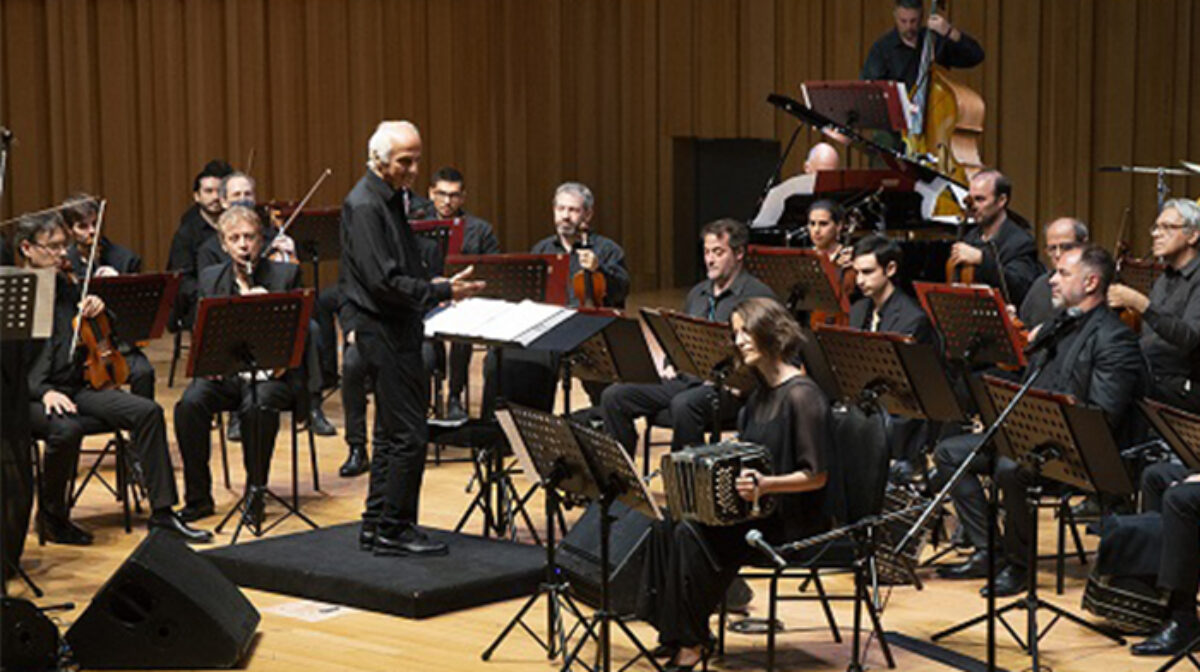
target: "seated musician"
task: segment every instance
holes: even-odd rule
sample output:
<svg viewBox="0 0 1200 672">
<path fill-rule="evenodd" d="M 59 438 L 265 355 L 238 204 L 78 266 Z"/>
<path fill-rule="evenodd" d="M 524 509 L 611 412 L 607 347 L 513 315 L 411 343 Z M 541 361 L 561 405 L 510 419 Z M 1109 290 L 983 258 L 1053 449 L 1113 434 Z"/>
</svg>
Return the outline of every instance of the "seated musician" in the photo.
<svg viewBox="0 0 1200 672">
<path fill-rule="evenodd" d="M 555 255 L 569 254 L 569 276 L 566 290 L 568 307 L 578 307 L 585 304 L 585 298 L 576 295 L 571 279 L 584 270 L 603 276 L 607 290 L 599 306 L 618 308 L 623 307 L 629 291 L 630 279 L 622 247 L 612 239 L 592 232 L 595 209 L 594 195 L 586 185 L 576 182 L 565 182 L 556 188 L 553 200 L 554 234 L 535 243 L 530 250 L 532 254 Z M 497 387 L 494 374 L 496 365 L 494 355 L 490 354 L 486 361 L 483 417 L 490 417 L 499 389 L 504 389 L 506 398 L 516 403 L 547 411 L 553 406 L 558 378 L 559 359 L 557 353 L 508 349 L 503 356 L 503 383 Z M 587 384 L 585 388 L 594 401 L 599 399 L 598 386 Z"/>
<path fill-rule="evenodd" d="M 638 614 L 658 630 L 660 644 L 674 651 L 670 669 L 691 670 L 711 649 L 709 618 L 741 567 L 758 553 L 744 542 L 750 529 L 760 529 L 769 542 L 778 543 L 799 539 L 825 529 L 832 508 L 825 496 L 828 464 L 832 456 L 832 421 L 830 403 L 814 382 L 793 363 L 803 338 L 799 325 L 783 306 L 771 298 L 747 298 L 733 310 L 731 321 L 732 334 L 742 362 L 754 369 L 761 383 L 749 398 L 739 420 L 740 439 L 765 446 L 770 453 L 774 476 L 747 470 L 737 479 L 737 493 L 749 502 L 757 496 L 773 496 L 777 503 L 774 516 L 727 526 L 711 526 L 687 522 L 661 522 L 648 550 Z"/>
<path fill-rule="evenodd" d="M 809 175 L 824 171 L 831 171 L 840 169 L 840 157 L 837 149 L 827 142 L 817 142 L 810 150 L 806 157 L 803 169 L 805 174 Z"/>
<path fill-rule="evenodd" d="M 200 247 L 211 238 L 216 236 L 217 221 L 223 210 L 218 192 L 222 179 L 233 171 L 228 163 L 220 159 L 213 159 L 198 173 L 193 182 L 193 205 L 182 215 L 178 229 L 173 236 L 166 270 L 181 272 L 181 279 L 175 306 L 170 324 L 173 331 L 179 328 L 190 329 L 196 297 L 196 284 L 200 268 L 198 257 Z"/>
<path fill-rule="evenodd" d="M 78 192 L 64 201 L 61 212 L 75 243 L 68 249 L 68 259 L 73 273 L 80 278 L 86 271 L 92 245 L 96 235 L 99 204 L 94 196 Z M 139 273 L 142 265 L 141 258 L 129 249 L 108 240 L 103 234 L 98 242 L 93 269 L 93 277 L 101 277 Z M 122 353 L 129 366 L 129 379 L 130 391 L 134 394 L 151 400 L 155 399 L 155 371 L 145 354 L 133 344 L 122 343 Z M 118 322 L 115 326 L 119 330 L 119 316 L 115 316 Z"/>
<path fill-rule="evenodd" d="M 1020 305 L 1033 282 L 1042 270 L 1033 236 L 1013 219 L 1008 212 L 1012 191 L 1011 181 L 997 170 L 984 170 L 972 177 L 969 188 L 968 212 L 975 224 L 965 235 L 963 239 L 951 246 L 950 263 L 972 265 L 975 269 L 975 283 L 988 285 L 1001 290 L 1008 304 Z"/>
<path fill-rule="evenodd" d="M 270 378 L 260 372 L 254 390 L 248 377 L 194 378 L 184 392 L 174 411 L 176 435 L 184 466 L 185 506 L 180 515 L 185 521 L 197 520 L 214 514 L 210 466 L 212 421 L 215 413 L 235 410 L 243 423 L 243 456 L 248 482 L 265 485 L 279 425 L 279 412 L 293 409 L 297 396 L 304 388 L 304 374 L 297 370 L 291 370 L 279 378 Z M 224 212 L 219 221 L 221 239 L 231 260 L 205 269 L 200 273 L 199 298 L 291 291 L 300 288 L 300 270 L 297 264 L 277 263 L 261 256 L 264 245 L 263 226 L 257 213 L 247 206 L 234 205 Z M 263 503 L 259 499 L 250 512 L 251 518 L 261 520 Z"/>
<path fill-rule="evenodd" d="M 1132 402 L 1146 390 L 1147 374 L 1135 334 L 1107 307 L 1107 293 L 1116 269 L 1110 254 L 1095 245 L 1088 244 L 1062 252 L 1050 281 L 1055 309 L 1080 308 L 1083 314 L 1055 347 L 1042 356 L 1044 368 L 1034 387 L 1073 396 L 1082 403 L 1104 409 L 1119 447 L 1132 443 Z M 1011 596 L 1025 589 L 1031 568 L 1026 567 L 1028 546 L 1031 530 L 1025 489 L 1030 475 L 1011 460 L 1000 456 L 996 468 L 998 484 L 1002 490 L 1006 522 L 1003 539 L 1006 566 L 996 578 L 996 595 Z M 950 492 L 967 539 L 976 550 L 966 562 L 941 568 L 939 574 L 947 578 L 981 578 L 986 575 L 987 529 L 984 492 L 977 476 L 968 475 Z M 943 439 L 935 450 L 938 487 L 942 486 L 979 442 L 980 434 L 969 434 Z M 971 474 L 986 473 L 987 457 L 979 454 L 969 468 Z"/>
<path fill-rule="evenodd" d="M 1109 304 L 1114 308 L 1129 308 L 1142 316 L 1141 348 L 1149 361 L 1153 381 L 1151 395 L 1154 399 L 1200 414 L 1200 271 L 1200 206 L 1190 200 L 1172 199 L 1165 203 L 1151 230 L 1153 253 L 1167 264 L 1167 269 L 1156 279 L 1148 297 L 1123 284 L 1114 284 L 1109 291 Z"/>
<path fill-rule="evenodd" d="M 941 14 L 931 14 L 925 28 L 921 27 L 924 10 L 922 0 L 896 0 L 893 12 L 895 28 L 878 39 L 872 46 L 860 74 L 860 79 L 902 81 L 912 90 L 917 81 L 921 58 L 921 49 L 924 41 L 933 34 L 936 64 L 951 68 L 972 68 L 984 60 L 984 51 L 977 41 L 953 25 Z"/>
<path fill-rule="evenodd" d="M 223 211 L 235 205 L 241 205 L 254 209 L 257 204 L 256 181 L 250 176 L 238 171 L 234 171 L 223 178 L 218 189 L 218 197 Z M 217 235 L 210 238 L 203 243 L 197 253 L 197 261 L 200 273 L 207 267 L 227 263 L 231 256 L 226 252 L 221 236 Z M 263 232 L 265 242 L 271 245 L 274 258 L 281 261 L 296 261 L 295 242 L 287 235 L 278 236 L 275 227 L 265 222 Z"/>
<path fill-rule="evenodd" d="M 92 544 L 92 534 L 69 521 L 69 489 L 84 434 L 82 417 L 91 417 L 112 427 L 133 433 L 130 447 L 152 509 L 148 526 L 172 531 L 192 543 L 212 540 L 209 532 L 191 528 L 172 510 L 177 498 L 162 408 L 153 401 L 114 388 L 94 390 L 83 375 L 86 346 L 78 346 L 72 356 L 73 322 L 77 316 L 93 319 L 106 311 L 102 299 L 92 294 L 82 301 L 79 287 L 64 275 L 69 239 L 68 231 L 57 213 L 28 216 L 19 222 L 14 243 L 26 268 L 57 269 L 53 325 L 50 340 L 34 342 L 29 354 L 30 424 L 33 435 L 44 439 L 45 445 L 39 524 L 47 539 L 56 543 L 83 545 Z"/>
<path fill-rule="evenodd" d="M 632 456 L 636 451 L 637 437 L 634 422 L 639 417 L 650 419 L 663 410 L 670 410 L 672 433 L 672 450 L 703 443 L 705 427 L 711 425 L 714 387 L 698 378 L 669 370 L 662 383 L 642 384 L 617 383 L 603 390 L 600 406 L 605 427 Z M 743 268 L 749 234 L 745 225 L 733 219 L 720 219 L 709 223 L 701 230 L 707 278 L 693 287 L 684 302 L 683 312 L 691 316 L 717 322 L 727 322 L 735 307 L 744 300 L 753 297 L 774 297 L 772 290 Z M 723 390 L 721 397 L 721 410 L 727 419 L 735 418 L 742 401 Z"/>
<path fill-rule="evenodd" d="M 429 194 L 439 219 L 464 218 L 465 226 L 461 255 L 495 254 L 500 252 L 500 245 L 491 225 L 486 221 L 466 211 L 464 206 L 467 195 L 464 176 L 454 167 L 443 167 L 432 175 Z M 470 344 L 454 343 L 450 345 L 449 370 L 449 389 L 446 414 L 448 420 L 461 420 L 468 417 L 461 400 L 466 387 L 473 348 Z"/>
<path fill-rule="evenodd" d="M 814 201 L 808 211 L 807 227 L 813 249 L 825 255 L 830 261 L 840 265 L 845 266 L 843 262 L 849 255 L 843 253 L 842 235 L 845 223 L 845 210 L 837 202 L 826 199 Z"/>
<path fill-rule="evenodd" d="M 1034 280 L 1019 307 L 1017 314 L 1023 325 L 1031 329 L 1054 318 L 1058 312 L 1053 306 L 1049 281 L 1055 271 L 1058 260 L 1066 250 L 1089 242 L 1089 231 L 1085 222 L 1071 217 L 1060 217 L 1045 225 L 1044 234 L 1046 259 L 1051 266 Z"/>
</svg>

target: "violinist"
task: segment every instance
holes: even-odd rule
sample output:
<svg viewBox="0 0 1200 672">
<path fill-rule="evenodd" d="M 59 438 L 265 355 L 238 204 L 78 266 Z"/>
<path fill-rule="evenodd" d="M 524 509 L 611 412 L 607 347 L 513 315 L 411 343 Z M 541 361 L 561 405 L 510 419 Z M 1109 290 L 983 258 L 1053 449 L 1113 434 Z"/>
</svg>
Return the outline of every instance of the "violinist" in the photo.
<svg viewBox="0 0 1200 672">
<path fill-rule="evenodd" d="M 223 178 L 218 189 L 218 195 L 223 212 L 234 205 L 241 205 L 254 209 L 256 205 L 256 181 L 244 173 L 235 171 Z M 295 243 L 288 235 L 276 236 L 274 227 L 264 225 L 264 237 L 271 247 L 272 258 L 277 261 L 296 262 Z M 210 266 L 226 263 L 230 259 L 219 234 L 206 241 L 200 248 L 197 255 L 197 262 L 201 271 Z"/>
<path fill-rule="evenodd" d="M 895 28 L 878 39 L 872 46 L 860 74 L 860 80 L 888 80 L 904 82 L 911 90 L 917 82 L 922 42 L 932 34 L 937 65 L 954 68 L 973 68 L 984 60 L 984 51 L 976 40 L 949 22 L 944 16 L 935 13 L 928 18 L 925 29 L 921 27 L 924 9 L 922 0 L 896 0 L 893 12 Z"/>
<path fill-rule="evenodd" d="M 962 240 L 952 244 L 949 263 L 953 265 L 969 265 L 975 268 L 975 283 L 987 285 L 1001 290 L 1007 303 L 1019 306 L 1031 285 L 1042 270 L 1033 236 L 1008 213 L 1012 192 L 1012 182 L 998 170 L 985 170 L 976 174 L 970 181 L 967 213 L 975 223 Z"/>
<path fill-rule="evenodd" d="M 28 216 L 18 224 L 15 244 L 26 268 L 57 268 L 53 325 L 50 339 L 34 344 L 28 378 L 31 395 L 30 420 L 33 436 L 44 440 L 42 507 L 38 523 L 49 541 L 83 546 L 92 543 L 93 535 L 69 520 L 69 485 L 84 434 L 81 418 L 86 416 L 132 434 L 131 448 L 137 461 L 152 511 L 148 527 L 168 530 L 191 542 L 210 542 L 211 533 L 189 527 L 172 510 L 177 498 L 162 409 L 156 402 L 113 388 L 94 390 L 85 380 L 81 359 L 87 354 L 80 346 L 71 352 L 76 318 L 91 320 L 105 311 L 103 301 L 93 294 L 82 299 L 78 287 L 64 276 L 70 234 L 57 213 Z"/>
<path fill-rule="evenodd" d="M 1054 318 L 1057 312 L 1053 306 L 1049 281 L 1063 252 L 1088 242 L 1089 238 L 1089 230 L 1087 224 L 1081 220 L 1071 217 L 1062 217 L 1052 221 L 1044 227 L 1045 257 L 1051 267 L 1034 280 L 1021 303 L 1017 315 L 1025 327 L 1034 328 Z"/>
<path fill-rule="evenodd" d="M 1141 347 L 1150 364 L 1153 381 L 1151 396 L 1163 402 L 1200 414 L 1200 271 L 1200 206 L 1188 199 L 1171 199 L 1166 202 L 1151 230 L 1153 254 L 1167 263 L 1167 268 L 1156 280 L 1148 297 L 1123 284 L 1115 284 L 1109 289 L 1109 306 L 1134 310 L 1142 316 L 1143 326 L 1140 339 Z"/>
<path fill-rule="evenodd" d="M 182 216 L 177 230 L 172 239 L 167 270 L 181 272 L 181 281 L 170 324 L 173 331 L 179 328 L 190 329 L 196 297 L 196 284 L 200 268 L 198 257 L 201 246 L 216 234 L 217 221 L 223 209 L 218 193 L 222 179 L 233 171 L 227 162 L 221 159 L 212 159 L 195 177 L 193 183 L 193 196 L 194 202 Z"/>
<path fill-rule="evenodd" d="M 530 252 L 534 254 L 566 254 L 570 256 L 570 275 L 574 277 L 581 270 L 604 275 L 606 289 L 603 306 L 623 307 L 629 290 L 630 278 L 625 262 L 625 254 L 620 245 L 611 239 L 590 231 L 594 214 L 594 195 L 587 186 L 577 182 L 566 182 L 557 187 L 553 200 L 555 234 L 535 243 Z M 582 304 L 585 298 L 577 296 L 573 286 L 567 285 L 568 305 L 574 307 Z"/>
<path fill-rule="evenodd" d="M 256 432 L 244 431 L 242 436 L 244 465 L 250 484 L 266 484 L 279 423 L 279 411 L 294 409 L 296 397 L 304 388 L 304 373 L 291 369 L 281 377 L 271 377 L 260 371 L 254 389 L 246 376 L 215 378 L 194 378 L 175 407 L 174 418 L 177 441 L 183 460 L 185 484 L 185 506 L 179 514 L 187 522 L 215 514 L 209 461 L 211 453 L 211 428 L 214 414 L 224 411 L 235 411 L 244 428 L 257 428 Z M 219 223 L 221 240 L 229 261 L 203 269 L 198 280 L 199 298 L 291 291 L 301 287 L 300 269 L 297 264 L 277 263 L 261 256 L 265 245 L 261 220 L 252 207 L 233 205 L 222 213 Z M 257 523 L 263 518 L 262 499 L 251 503 L 250 518 Z"/>
<path fill-rule="evenodd" d="M 82 193 L 78 193 L 64 201 L 61 212 L 74 240 L 68 251 L 68 260 L 72 271 L 77 277 L 85 272 L 98 227 L 99 202 L 95 197 Z M 142 264 L 141 258 L 129 249 L 109 241 L 106 236 L 101 235 L 97 245 L 93 276 L 100 277 L 140 273 Z M 145 354 L 133 344 L 122 344 L 121 352 L 130 368 L 128 380 L 131 393 L 151 400 L 155 399 L 155 371 Z"/>
</svg>

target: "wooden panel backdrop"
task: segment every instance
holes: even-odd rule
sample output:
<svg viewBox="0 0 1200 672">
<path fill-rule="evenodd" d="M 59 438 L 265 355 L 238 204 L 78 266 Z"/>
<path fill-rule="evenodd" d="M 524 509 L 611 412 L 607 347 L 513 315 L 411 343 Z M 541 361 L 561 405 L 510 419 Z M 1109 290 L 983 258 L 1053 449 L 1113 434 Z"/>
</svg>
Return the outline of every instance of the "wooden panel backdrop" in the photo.
<svg viewBox="0 0 1200 672">
<path fill-rule="evenodd" d="M 363 171 L 366 139 L 382 118 L 410 118 L 422 127 L 426 143 L 425 173 L 452 163 L 468 175 L 470 209 L 497 224 L 506 250 L 522 249 L 551 230 L 548 204 L 552 188 L 562 179 L 582 179 L 598 192 L 598 227 L 624 243 L 637 287 L 652 288 L 672 278 L 672 246 L 696 243 L 674 240 L 670 229 L 671 139 L 679 136 L 786 138 L 794 123 L 764 103 L 768 91 L 794 93 L 803 79 L 854 78 L 872 41 L 891 26 L 891 0 L 90 0 L 3 0 L 0 5 L 0 121 L 17 133 L 2 216 L 46 206 L 81 188 L 110 198 L 110 235 L 142 251 L 151 269 L 162 266 L 179 214 L 190 202 L 191 177 L 210 157 L 221 156 L 240 166 L 254 150 L 261 198 L 298 198 L 325 166 L 335 171 L 314 202 L 335 205 Z M 1135 206 L 1135 250 L 1145 252 L 1154 205 L 1154 179 L 1096 174 L 1095 167 L 1110 163 L 1172 164 L 1182 157 L 1200 161 L 1200 3 L 1189 0 L 962 0 L 951 6 L 951 19 L 984 43 L 985 64 L 963 76 L 985 96 L 989 109 L 984 159 L 1014 176 L 1017 209 L 1039 221 L 1070 212 L 1093 222 L 1101 242 L 1111 247 L 1123 207 Z M 1200 195 L 1200 179 L 1172 181 L 1181 194 Z M 799 169 L 808 137 L 788 163 L 789 172 Z"/>
</svg>

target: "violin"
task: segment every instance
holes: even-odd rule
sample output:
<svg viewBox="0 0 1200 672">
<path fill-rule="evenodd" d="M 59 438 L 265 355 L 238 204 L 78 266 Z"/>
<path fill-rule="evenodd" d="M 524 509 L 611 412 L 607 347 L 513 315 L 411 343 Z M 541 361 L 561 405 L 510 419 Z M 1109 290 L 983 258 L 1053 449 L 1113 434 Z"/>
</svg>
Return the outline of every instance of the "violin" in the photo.
<svg viewBox="0 0 1200 672">
<path fill-rule="evenodd" d="M 89 318 L 83 317 L 83 304 L 88 296 L 107 201 L 102 199 L 97 217 L 96 233 L 93 239 L 83 283 L 79 312 L 72 322 L 74 330 L 69 357 L 74 360 L 78 345 L 82 345 L 87 354 L 83 357 L 84 377 L 90 387 L 96 390 L 104 390 L 120 387 L 127 382 L 129 375 L 129 364 L 116 346 L 111 323 L 108 315 L 104 312 Z M 73 273 L 69 275 L 73 282 L 78 282 Z"/>
<path fill-rule="evenodd" d="M 1114 246 L 1113 256 L 1115 261 L 1115 277 L 1119 279 L 1124 266 L 1128 258 L 1132 258 L 1130 244 L 1124 239 L 1132 208 L 1126 207 L 1124 211 L 1116 242 Z M 1142 318 L 1141 314 L 1125 306 L 1117 311 L 1119 319 L 1136 333 L 1140 333 Z"/>
<path fill-rule="evenodd" d="M 581 269 L 575 273 L 572 279 L 572 284 L 575 295 L 579 301 L 581 306 L 588 308 L 595 308 L 604 306 L 607 290 L 606 279 L 603 273 Z M 580 231 L 581 241 L 575 246 L 576 250 L 588 250 L 593 249 L 588 228 L 584 225 Z"/>
</svg>

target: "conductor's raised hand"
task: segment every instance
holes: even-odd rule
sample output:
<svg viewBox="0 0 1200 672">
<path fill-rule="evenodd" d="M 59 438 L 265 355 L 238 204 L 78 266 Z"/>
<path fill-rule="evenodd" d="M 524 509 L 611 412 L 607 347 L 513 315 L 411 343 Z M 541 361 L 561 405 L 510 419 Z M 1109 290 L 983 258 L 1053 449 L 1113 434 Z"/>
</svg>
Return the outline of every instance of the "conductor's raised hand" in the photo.
<svg viewBox="0 0 1200 672">
<path fill-rule="evenodd" d="M 485 281 L 471 279 L 474 269 L 473 265 L 464 269 L 450 278 L 451 292 L 453 300 L 459 300 L 473 296 L 479 293 L 485 289 L 487 284 Z"/>
</svg>

